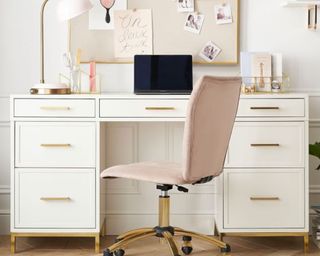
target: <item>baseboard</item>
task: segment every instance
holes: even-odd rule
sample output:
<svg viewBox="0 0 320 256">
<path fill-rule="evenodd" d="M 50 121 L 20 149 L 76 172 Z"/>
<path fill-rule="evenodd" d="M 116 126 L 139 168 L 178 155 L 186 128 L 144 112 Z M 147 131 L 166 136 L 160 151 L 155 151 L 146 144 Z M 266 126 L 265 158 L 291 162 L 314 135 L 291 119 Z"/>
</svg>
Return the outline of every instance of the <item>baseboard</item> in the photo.
<svg viewBox="0 0 320 256">
<path fill-rule="evenodd" d="M 10 215 L 8 214 L 0 214 L 0 235 L 8 235 L 10 232 Z"/>
</svg>

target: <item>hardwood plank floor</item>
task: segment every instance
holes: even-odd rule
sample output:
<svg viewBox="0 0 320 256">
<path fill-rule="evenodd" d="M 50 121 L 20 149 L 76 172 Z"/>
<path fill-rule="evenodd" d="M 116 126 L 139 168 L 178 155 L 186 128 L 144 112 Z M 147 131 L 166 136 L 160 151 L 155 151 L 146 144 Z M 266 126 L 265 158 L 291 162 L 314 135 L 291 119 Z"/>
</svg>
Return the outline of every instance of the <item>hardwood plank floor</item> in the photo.
<svg viewBox="0 0 320 256">
<path fill-rule="evenodd" d="M 110 236 L 101 239 L 101 254 L 94 254 L 94 240 L 89 238 L 17 238 L 17 255 L 26 256 L 40 255 L 47 256 L 89 256 L 101 255 L 104 247 L 111 244 L 115 238 Z M 234 256 L 300 256 L 305 255 L 314 256 L 320 256 L 320 250 L 311 243 L 310 246 L 310 253 L 304 254 L 303 250 L 303 242 L 302 238 L 224 238 L 232 246 L 232 253 L 228 254 Z M 126 249 L 126 256 L 171 256 L 165 244 L 160 244 L 158 238 L 150 238 L 150 239 L 139 241 L 133 244 Z M 194 239 L 193 244 L 194 249 L 193 256 L 212 256 L 221 255 L 218 249 L 212 247 L 204 242 Z M 10 236 L 0 236 L 0 256 L 10 256 Z M 181 241 L 178 236 L 177 242 Z"/>
</svg>

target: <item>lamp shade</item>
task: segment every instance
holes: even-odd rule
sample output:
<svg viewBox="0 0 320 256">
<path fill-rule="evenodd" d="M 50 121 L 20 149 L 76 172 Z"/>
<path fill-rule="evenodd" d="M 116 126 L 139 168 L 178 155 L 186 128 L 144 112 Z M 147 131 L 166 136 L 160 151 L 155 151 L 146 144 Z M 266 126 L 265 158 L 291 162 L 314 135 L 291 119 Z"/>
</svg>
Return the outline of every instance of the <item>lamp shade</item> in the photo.
<svg viewBox="0 0 320 256">
<path fill-rule="evenodd" d="M 92 3 L 88 0 L 61 0 L 58 4 L 57 12 L 58 14 L 58 18 L 62 21 L 64 21 L 72 19 L 88 11 L 93 7 Z"/>
</svg>

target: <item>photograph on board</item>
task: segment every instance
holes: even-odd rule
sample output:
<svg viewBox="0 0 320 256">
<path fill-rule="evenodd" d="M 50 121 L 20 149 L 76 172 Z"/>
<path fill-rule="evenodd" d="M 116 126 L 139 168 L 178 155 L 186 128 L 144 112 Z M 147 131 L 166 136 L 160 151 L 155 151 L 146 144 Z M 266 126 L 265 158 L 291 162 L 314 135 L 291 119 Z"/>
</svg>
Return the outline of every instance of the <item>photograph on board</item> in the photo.
<svg viewBox="0 0 320 256">
<path fill-rule="evenodd" d="M 187 16 L 187 17 L 184 28 L 187 32 L 188 31 L 198 34 L 202 31 L 201 30 L 204 20 L 204 15 L 199 14 L 195 13 L 189 13 Z"/>
<path fill-rule="evenodd" d="M 208 62 L 213 62 L 219 54 L 220 54 L 221 50 L 218 46 L 211 41 L 209 41 L 204 47 L 199 54 L 201 58 Z"/>
<path fill-rule="evenodd" d="M 233 22 L 232 13 L 230 4 L 223 4 L 221 5 L 215 5 L 215 12 L 216 20 L 217 24 L 229 24 Z"/>
<path fill-rule="evenodd" d="M 193 12 L 194 10 L 194 0 L 177 0 L 177 8 L 178 12 Z"/>
</svg>

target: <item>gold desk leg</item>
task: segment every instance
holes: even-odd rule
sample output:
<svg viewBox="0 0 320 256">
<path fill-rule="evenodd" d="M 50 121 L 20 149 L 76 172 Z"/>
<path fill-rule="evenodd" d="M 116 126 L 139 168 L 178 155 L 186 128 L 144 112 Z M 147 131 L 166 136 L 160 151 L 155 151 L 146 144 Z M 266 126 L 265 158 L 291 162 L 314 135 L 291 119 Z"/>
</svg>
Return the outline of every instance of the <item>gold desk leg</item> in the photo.
<svg viewBox="0 0 320 256">
<path fill-rule="evenodd" d="M 100 251 L 100 234 L 97 234 L 95 237 L 95 253 L 99 253 Z"/>
<path fill-rule="evenodd" d="M 304 238 L 304 251 L 305 253 L 309 252 L 309 234 L 307 233 L 305 233 Z"/>
<path fill-rule="evenodd" d="M 15 254 L 16 248 L 16 236 L 12 234 L 11 235 L 10 248 L 11 254 Z"/>
</svg>

